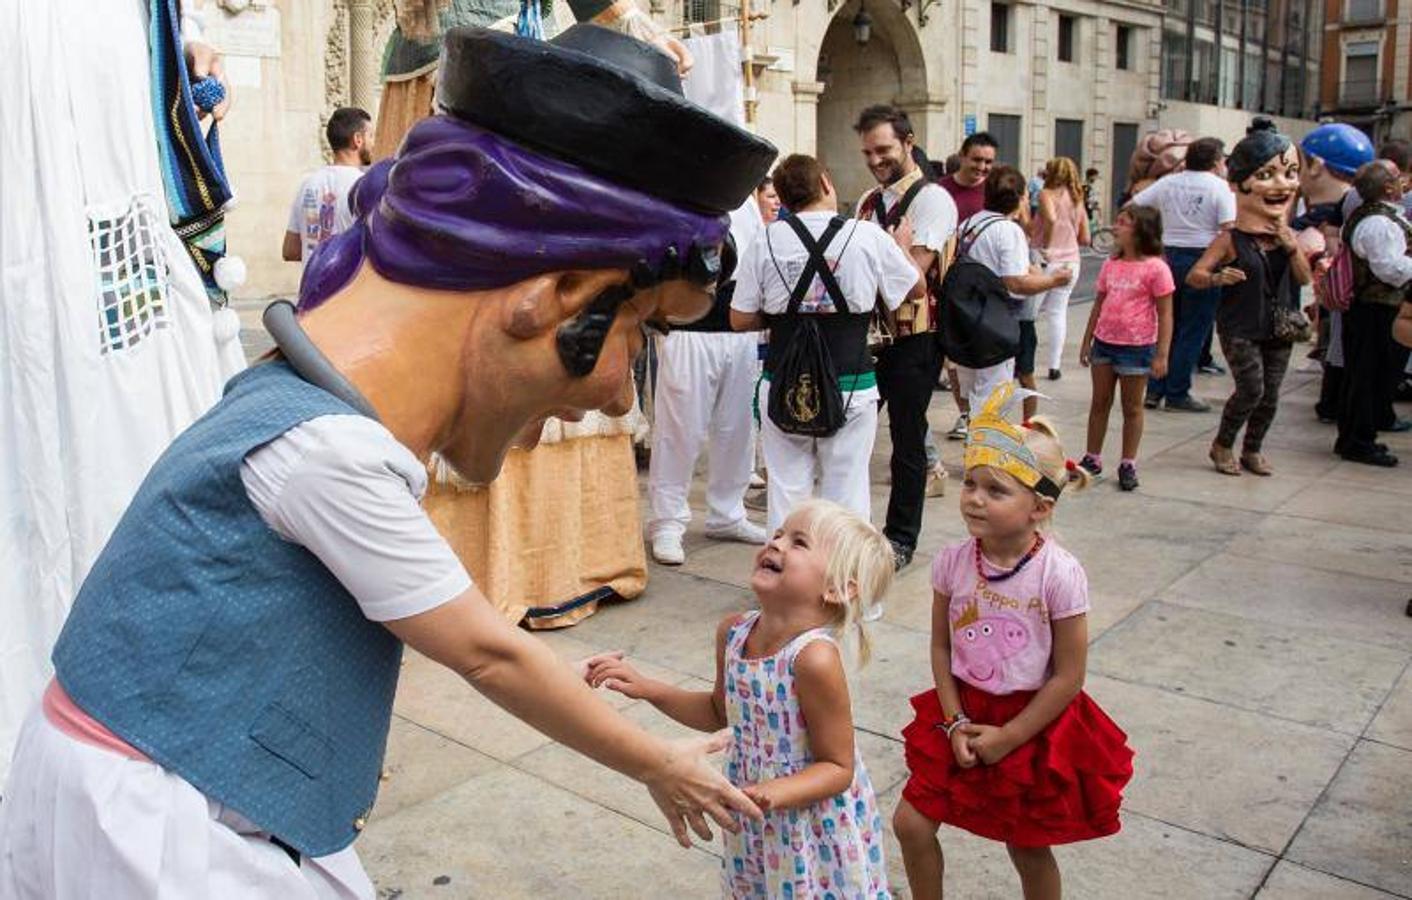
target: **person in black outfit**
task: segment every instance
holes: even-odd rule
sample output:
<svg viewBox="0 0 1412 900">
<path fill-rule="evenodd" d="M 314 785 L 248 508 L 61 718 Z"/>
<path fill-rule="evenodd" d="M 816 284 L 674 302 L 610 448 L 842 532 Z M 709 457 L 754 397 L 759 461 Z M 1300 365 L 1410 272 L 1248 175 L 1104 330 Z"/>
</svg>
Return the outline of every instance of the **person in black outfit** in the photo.
<svg viewBox="0 0 1412 900">
<path fill-rule="evenodd" d="M 1402 358 L 1390 335 L 1401 304 L 1408 299 L 1412 278 L 1412 226 L 1400 214 L 1397 204 L 1402 195 L 1399 171 L 1387 160 L 1376 160 L 1358 169 L 1353 185 L 1364 202 L 1348 216 L 1342 235 L 1352 252 L 1354 283 L 1353 302 L 1343 316 L 1344 379 L 1335 452 L 1347 460 L 1383 467 L 1396 466 L 1398 459 L 1376 440 L 1377 431 L 1397 423 L 1389 423 L 1392 396 L 1401 374 Z"/>
<path fill-rule="evenodd" d="M 1298 189 L 1299 158 L 1289 139 L 1270 128 L 1253 129 L 1231 152 L 1227 176 L 1237 191 L 1237 216 L 1234 229 L 1220 234 L 1193 267 L 1186 281 L 1197 290 L 1219 285 L 1223 293 L 1217 312 L 1217 333 L 1235 383 L 1235 391 L 1227 401 L 1209 454 L 1218 472 L 1239 476 L 1242 469 L 1264 477 L 1274 473 L 1261 451 L 1263 439 L 1275 417 L 1279 391 L 1290 360 L 1293 341 L 1278 332 L 1277 321 L 1284 313 L 1297 310 L 1297 285 L 1308 284 L 1312 276 L 1307 258 L 1299 250 L 1287 216 Z M 1238 461 L 1233 452 L 1236 437 L 1243 427 L 1246 433 Z"/>
</svg>

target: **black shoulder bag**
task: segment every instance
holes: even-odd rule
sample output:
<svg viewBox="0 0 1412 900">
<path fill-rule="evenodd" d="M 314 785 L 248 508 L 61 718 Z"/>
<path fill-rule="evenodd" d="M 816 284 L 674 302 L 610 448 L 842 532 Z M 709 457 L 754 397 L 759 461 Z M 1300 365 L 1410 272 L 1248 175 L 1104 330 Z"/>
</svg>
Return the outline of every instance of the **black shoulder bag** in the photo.
<svg viewBox="0 0 1412 900">
<path fill-rule="evenodd" d="M 982 263 L 970 258 L 969 252 L 984 231 L 1005 218 L 997 214 L 985 223 L 973 226 L 962 238 L 957 254 L 942 283 L 941 320 L 942 347 L 946 357 L 959 365 L 975 369 L 996 365 L 1016 355 L 1020 340 L 1018 319 L 1011 310 L 1011 299 L 1002 279 Z"/>
</svg>

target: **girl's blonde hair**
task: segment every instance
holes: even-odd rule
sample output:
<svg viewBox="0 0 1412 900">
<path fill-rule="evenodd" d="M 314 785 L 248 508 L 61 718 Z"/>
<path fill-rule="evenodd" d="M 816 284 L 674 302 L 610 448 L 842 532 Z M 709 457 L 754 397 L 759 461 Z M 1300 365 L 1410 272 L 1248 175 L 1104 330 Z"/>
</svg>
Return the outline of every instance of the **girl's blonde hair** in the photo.
<svg viewBox="0 0 1412 900">
<path fill-rule="evenodd" d="M 1064 490 L 1083 490 L 1091 484 L 1091 476 L 1082 466 L 1071 466 L 1058 437 L 1057 430 L 1051 421 L 1043 416 L 1036 416 L 1030 420 L 1024 431 L 1024 445 L 1032 451 L 1042 473 Z"/>
<path fill-rule="evenodd" d="M 1046 165 L 1043 178 L 1044 187 L 1048 189 L 1061 188 L 1066 189 L 1075 204 L 1082 205 L 1082 192 L 1077 164 L 1070 158 L 1061 156 L 1050 159 Z"/>
<path fill-rule="evenodd" d="M 821 499 L 811 499 L 796 506 L 791 514 L 801 516 L 807 523 L 807 529 L 828 559 L 825 575 L 826 586 L 841 600 L 836 606 L 833 627 L 840 635 L 855 627 L 858 638 L 858 655 L 860 663 L 866 663 L 870 654 L 870 642 L 862 620 L 863 612 L 880 600 L 891 585 L 894 571 L 894 554 L 890 543 L 880 530 L 853 512 L 834 502 Z"/>
</svg>

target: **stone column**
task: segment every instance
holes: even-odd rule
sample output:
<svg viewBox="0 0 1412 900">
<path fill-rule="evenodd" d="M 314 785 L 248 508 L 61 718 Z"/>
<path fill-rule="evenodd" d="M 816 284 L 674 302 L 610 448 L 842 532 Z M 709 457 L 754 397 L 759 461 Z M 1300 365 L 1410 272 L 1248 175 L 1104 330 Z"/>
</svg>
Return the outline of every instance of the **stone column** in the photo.
<svg viewBox="0 0 1412 900">
<path fill-rule="evenodd" d="M 951 121 L 948 115 L 946 98 L 929 93 L 923 95 L 899 97 L 896 105 L 907 113 L 913 124 L 918 145 L 924 148 L 932 158 L 942 158 L 959 146 L 960 123 Z"/>
<path fill-rule="evenodd" d="M 817 124 L 819 99 L 825 88 L 824 82 L 815 81 L 797 81 L 792 84 L 794 99 L 794 146 L 792 152 L 817 156 Z"/>
<path fill-rule="evenodd" d="M 373 45 L 376 26 L 376 18 L 373 0 L 348 0 L 349 44 L 349 74 L 350 102 L 374 115 L 378 77 L 378 57 Z"/>
<path fill-rule="evenodd" d="M 1028 159 L 1020 159 L 1021 170 L 1028 179 L 1036 168 L 1050 157 L 1050 149 L 1052 130 L 1049 107 L 1049 75 L 1052 31 L 1056 26 L 1057 18 L 1051 20 L 1049 7 L 1035 5 L 1032 9 L 1032 49 L 1030 105 L 1027 114 L 1028 142 L 1022 137 L 1022 147 L 1027 144 L 1029 150 Z"/>
<path fill-rule="evenodd" d="M 1116 68 L 1115 25 L 1109 18 L 1101 16 L 1094 19 L 1093 83 L 1094 87 L 1093 114 L 1088 136 L 1090 164 L 1104 170 L 1110 167 L 1110 140 L 1112 116 L 1109 111 L 1112 97 L 1113 74 Z"/>
</svg>

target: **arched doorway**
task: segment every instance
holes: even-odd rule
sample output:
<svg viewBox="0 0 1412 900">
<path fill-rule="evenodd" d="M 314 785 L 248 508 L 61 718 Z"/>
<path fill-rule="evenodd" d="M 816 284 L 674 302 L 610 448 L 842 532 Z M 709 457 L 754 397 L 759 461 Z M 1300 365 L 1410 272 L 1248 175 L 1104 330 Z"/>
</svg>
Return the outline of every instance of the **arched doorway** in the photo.
<svg viewBox="0 0 1412 900">
<path fill-rule="evenodd" d="M 829 24 L 820 47 L 816 78 L 825 85 L 817 106 L 817 154 L 833 175 L 842 203 L 851 204 L 874 183 L 862 160 L 853 126 L 861 109 L 877 103 L 896 103 L 907 97 L 925 94 L 925 66 L 917 33 L 897 3 L 880 0 L 851 0 L 840 7 Z M 862 5 L 873 20 L 867 44 L 858 44 L 853 21 Z"/>
</svg>

